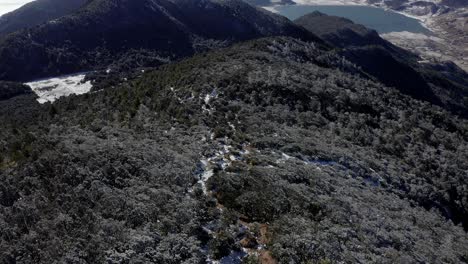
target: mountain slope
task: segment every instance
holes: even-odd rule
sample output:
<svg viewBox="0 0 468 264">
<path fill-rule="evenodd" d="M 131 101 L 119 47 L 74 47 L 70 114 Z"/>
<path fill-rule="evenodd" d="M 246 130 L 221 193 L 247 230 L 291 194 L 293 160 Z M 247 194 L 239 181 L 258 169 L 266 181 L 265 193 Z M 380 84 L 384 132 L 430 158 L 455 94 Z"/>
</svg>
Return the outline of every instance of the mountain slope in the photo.
<svg viewBox="0 0 468 264">
<path fill-rule="evenodd" d="M 362 25 L 356 24 L 352 21 L 343 17 L 331 16 L 315 11 L 299 18 L 294 21 L 297 24 L 302 26 L 323 39 L 331 43 L 335 46 L 343 48 L 353 46 L 381 45 L 389 47 L 393 44 L 379 37 L 379 34 L 374 30 L 369 29 Z"/>
<path fill-rule="evenodd" d="M 90 0 L 37 0 L 23 6 L 18 9 L 6 14 L 0 16 L 0 36 L 26 28 L 30 28 L 39 25 L 48 21 L 56 19 L 69 14 L 77 10 Z"/>
<path fill-rule="evenodd" d="M 466 104 L 468 97 L 468 74 L 455 65 L 433 64 L 421 64 L 419 56 L 396 46 L 380 37 L 375 31 L 354 23 L 349 19 L 326 15 L 318 12 L 314 12 L 297 19 L 295 23 L 307 29 L 333 45 L 340 48 L 339 53 L 360 67 L 367 73 L 381 82 L 389 86 L 395 87 L 401 91 L 417 99 L 424 100 L 443 107 L 464 117 L 468 117 L 468 104 Z M 436 71 L 435 68 L 446 70 Z"/>
<path fill-rule="evenodd" d="M 313 34 L 295 25 L 285 18 L 254 7 L 239 0 L 198 0 L 194 1 L 184 0 L 95 0 L 73 14 L 28 30 L 12 34 L 0 41 L 0 80 L 29 80 L 35 78 L 81 71 L 86 71 L 106 67 L 110 64 L 117 61 L 137 66 L 153 66 L 211 48 L 224 46 L 230 43 L 264 36 L 285 35 L 319 41 Z M 126 61 L 134 58 L 125 56 L 135 52 L 145 53 L 146 61 Z"/>
<path fill-rule="evenodd" d="M 64 98 L 51 105 L 33 105 L 30 120 L 18 119 L 13 115 L 1 115 L 0 210 L 0 254 L 2 262 L 48 263 L 52 262 L 81 263 L 118 263 L 135 261 L 145 263 L 204 263 L 225 258 L 257 262 L 257 256 L 280 263 L 334 262 L 353 263 L 466 263 L 468 248 L 467 221 L 468 122 L 440 108 L 403 95 L 395 89 L 358 76 L 359 70 L 340 56 L 311 43 L 283 37 L 255 40 L 164 66 L 132 82 L 91 94 Z M 0 102 L 0 107 L 5 107 L 10 100 Z M 21 104 L 18 95 L 12 104 Z"/>
</svg>

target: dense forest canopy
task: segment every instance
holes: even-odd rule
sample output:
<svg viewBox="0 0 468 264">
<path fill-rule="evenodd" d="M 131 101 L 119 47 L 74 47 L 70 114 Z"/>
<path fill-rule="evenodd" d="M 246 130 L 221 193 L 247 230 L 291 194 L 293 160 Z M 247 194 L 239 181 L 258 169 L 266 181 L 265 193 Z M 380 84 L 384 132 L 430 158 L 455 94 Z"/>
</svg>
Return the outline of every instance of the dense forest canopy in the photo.
<svg viewBox="0 0 468 264">
<path fill-rule="evenodd" d="M 219 259 L 242 253 L 244 249 L 251 253 L 243 259 L 249 263 L 271 258 L 281 263 L 385 262 L 441 262 L 458 263 L 468 261 L 466 224 L 467 214 L 467 122 L 438 107 L 402 94 L 397 90 L 359 76 L 359 69 L 340 57 L 315 45 L 290 38 L 272 38 L 252 41 L 226 49 L 200 55 L 146 74 L 134 81 L 88 95 L 63 98 L 54 104 L 38 105 L 30 94 L 0 102 L 1 109 L 11 114 L 2 117 L 2 146 L 0 224 L 2 228 L 0 247 L 3 262 L 45 263 L 51 260 L 72 263 L 106 262 L 205 263 L 206 259 Z"/>
<path fill-rule="evenodd" d="M 0 37 L 0 241 L 0 263 L 186 263 L 256 264 L 367 263 L 468 263 L 468 74 L 452 63 L 421 63 L 419 56 L 395 46 L 373 31 L 346 19 L 312 13 L 293 22 L 252 5 L 267 5 L 270 1 L 206 0 L 92 0 L 68 10 L 70 0 L 43 22 L 29 21 L 17 31 Z M 37 89 L 52 91 L 58 85 L 49 79 L 41 80 L 50 84 L 39 88 L 17 82 L 87 70 L 74 80 L 94 87 L 89 93 L 62 97 L 52 103 L 41 100 Z M 40 0 L 10 15 L 12 24 L 50 4 L 56 0 Z M 61 86 L 71 80 L 63 76 Z"/>
</svg>

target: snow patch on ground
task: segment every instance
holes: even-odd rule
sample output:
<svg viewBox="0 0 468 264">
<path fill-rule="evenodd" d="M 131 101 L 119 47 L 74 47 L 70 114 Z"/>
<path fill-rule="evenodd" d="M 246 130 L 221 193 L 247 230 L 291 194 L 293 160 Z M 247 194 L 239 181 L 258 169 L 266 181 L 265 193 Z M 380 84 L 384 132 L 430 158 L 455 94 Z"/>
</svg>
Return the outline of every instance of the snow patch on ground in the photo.
<svg viewBox="0 0 468 264">
<path fill-rule="evenodd" d="M 199 182 L 202 188 L 204 194 L 207 195 L 208 193 L 206 185 L 207 181 L 214 175 L 214 171 L 212 167 L 210 165 L 211 159 L 202 159 L 201 162 L 203 169 L 203 173 L 201 174 Z"/>
<path fill-rule="evenodd" d="M 201 187 L 204 194 L 209 196 L 209 192 L 207 188 L 207 183 L 210 178 L 214 176 L 214 172 L 216 168 L 218 169 L 225 170 L 233 164 L 233 162 L 244 161 L 246 156 L 250 154 L 249 150 L 250 146 L 249 144 L 244 144 L 241 150 L 236 149 L 234 146 L 226 144 L 229 140 L 228 138 L 224 138 L 215 143 L 217 149 L 212 155 L 208 156 L 204 156 L 200 161 L 196 174 L 198 178 L 198 183 Z M 207 141 L 206 136 L 201 141 Z"/>
<path fill-rule="evenodd" d="M 214 110 L 215 109 L 211 106 L 211 102 L 218 97 L 218 93 L 217 92 L 214 88 L 212 92 L 207 94 L 204 96 L 201 95 L 200 98 L 201 99 L 205 102 L 204 103 L 202 106 L 202 112 L 212 114 Z"/>
<path fill-rule="evenodd" d="M 276 161 L 277 164 L 281 163 L 285 163 L 287 161 L 291 159 L 295 159 L 295 158 L 284 153 L 281 153 L 282 157 L 281 155 L 281 158 Z"/>
<path fill-rule="evenodd" d="M 69 96 L 73 94 L 79 95 L 87 93 L 91 91 L 92 85 L 90 81 L 84 82 L 85 74 L 81 73 L 82 74 L 69 75 L 40 80 L 26 83 L 26 85 L 30 86 L 33 92 L 36 93 L 39 98 L 36 100 L 40 103 L 43 104 L 47 102 L 53 102 L 59 98 L 65 96 Z"/>
<path fill-rule="evenodd" d="M 209 104 L 213 98 L 214 99 L 217 98 L 217 92 L 215 88 L 211 93 L 205 95 L 204 100 L 205 104 Z"/>
<path fill-rule="evenodd" d="M 264 9 L 273 13 L 278 13 L 278 10 L 275 8 L 278 6 L 262 6 L 263 9 L 264 7 Z"/>
</svg>

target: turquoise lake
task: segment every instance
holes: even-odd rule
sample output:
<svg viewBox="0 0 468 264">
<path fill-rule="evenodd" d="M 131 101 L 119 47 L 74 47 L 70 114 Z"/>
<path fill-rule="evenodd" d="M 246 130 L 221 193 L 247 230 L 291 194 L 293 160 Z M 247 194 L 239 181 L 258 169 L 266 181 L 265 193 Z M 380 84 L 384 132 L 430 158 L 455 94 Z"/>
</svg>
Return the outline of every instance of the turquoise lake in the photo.
<svg viewBox="0 0 468 264">
<path fill-rule="evenodd" d="M 299 17 L 314 11 L 318 11 L 328 15 L 338 16 L 348 18 L 354 22 L 376 30 L 377 32 L 382 33 L 408 31 L 408 32 L 430 34 L 431 32 L 420 23 L 417 19 L 411 18 L 395 12 L 373 7 L 365 6 L 328 6 L 306 5 L 289 5 L 285 6 L 279 6 L 275 8 L 278 12 L 280 14 L 287 17 L 292 20 L 299 18 Z"/>
</svg>

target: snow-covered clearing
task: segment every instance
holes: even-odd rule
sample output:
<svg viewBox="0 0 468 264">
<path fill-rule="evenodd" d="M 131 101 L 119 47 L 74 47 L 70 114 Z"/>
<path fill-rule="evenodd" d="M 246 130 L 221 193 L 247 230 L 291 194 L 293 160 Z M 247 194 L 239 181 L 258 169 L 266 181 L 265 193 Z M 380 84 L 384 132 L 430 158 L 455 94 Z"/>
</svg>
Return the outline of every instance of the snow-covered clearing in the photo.
<svg viewBox="0 0 468 264">
<path fill-rule="evenodd" d="M 32 90 L 36 93 L 39 98 L 37 99 L 39 103 L 43 104 L 47 102 L 53 102 L 59 98 L 65 96 L 69 96 L 73 94 L 79 95 L 87 93 L 91 91 L 92 85 L 90 81 L 84 82 L 85 76 L 84 72 L 79 74 L 69 75 L 39 80 L 27 83 L 26 85 L 30 86 Z"/>
</svg>

